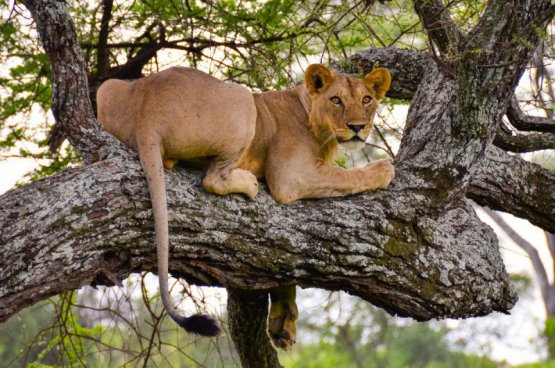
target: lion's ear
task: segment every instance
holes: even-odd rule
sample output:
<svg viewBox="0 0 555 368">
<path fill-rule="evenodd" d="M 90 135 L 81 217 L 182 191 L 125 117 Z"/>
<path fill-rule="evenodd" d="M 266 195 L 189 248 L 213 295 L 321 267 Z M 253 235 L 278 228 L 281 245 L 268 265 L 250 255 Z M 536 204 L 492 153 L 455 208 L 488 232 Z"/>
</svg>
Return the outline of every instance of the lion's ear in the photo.
<svg viewBox="0 0 555 368">
<path fill-rule="evenodd" d="M 383 98 L 386 92 L 389 90 L 391 82 L 391 74 L 387 69 L 383 68 L 378 68 L 365 75 L 364 79 L 366 86 L 376 92 L 376 97 L 379 99 Z"/>
<path fill-rule="evenodd" d="M 325 90 L 332 81 L 334 77 L 333 72 L 322 64 L 312 64 L 306 69 L 305 74 L 305 82 L 308 92 L 312 95 L 319 93 Z"/>
</svg>

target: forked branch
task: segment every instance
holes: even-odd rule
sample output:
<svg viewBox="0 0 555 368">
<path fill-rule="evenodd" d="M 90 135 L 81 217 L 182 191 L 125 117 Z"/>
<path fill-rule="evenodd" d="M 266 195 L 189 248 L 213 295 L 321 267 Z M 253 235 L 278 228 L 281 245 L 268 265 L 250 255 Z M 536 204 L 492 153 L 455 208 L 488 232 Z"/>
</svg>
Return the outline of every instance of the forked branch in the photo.
<svg viewBox="0 0 555 368">
<path fill-rule="evenodd" d="M 435 0 L 414 0 L 414 6 L 415 10 L 419 17 L 425 30 L 426 30 L 430 39 L 438 48 L 443 55 L 456 55 L 459 51 L 459 47 L 464 40 L 464 35 L 451 18 L 448 6 L 443 5 L 442 2 Z"/>
</svg>

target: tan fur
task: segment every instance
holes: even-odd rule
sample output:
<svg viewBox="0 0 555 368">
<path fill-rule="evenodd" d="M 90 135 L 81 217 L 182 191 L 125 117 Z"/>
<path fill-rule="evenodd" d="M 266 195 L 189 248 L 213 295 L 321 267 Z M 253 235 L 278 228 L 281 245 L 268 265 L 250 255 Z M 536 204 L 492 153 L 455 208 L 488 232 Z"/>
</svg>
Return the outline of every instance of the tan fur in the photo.
<svg viewBox="0 0 555 368">
<path fill-rule="evenodd" d="M 273 289 L 270 293 L 271 301 L 271 305 L 268 317 L 268 334 L 275 347 L 286 350 L 289 350 L 296 341 L 296 321 L 298 317 L 298 311 L 296 303 L 296 288 L 293 284 Z"/>
<path fill-rule="evenodd" d="M 97 91 L 98 119 L 109 132 L 138 152 L 149 186 L 154 212 L 161 294 L 165 306 L 172 318 L 178 316 L 170 302 L 167 287 L 168 231 L 165 186 L 162 167 L 171 168 L 179 161 L 196 162 L 200 159 L 208 159 L 207 173 L 203 181 L 205 189 L 216 194 L 243 193 L 252 199 L 258 192 L 257 178 L 265 178 L 275 200 L 280 203 L 287 203 L 304 198 L 340 196 L 387 187 L 393 177 L 393 167 L 389 161 L 381 160 L 370 164 L 363 168 L 345 169 L 335 166 L 333 161 L 339 142 L 348 141 L 356 135 L 363 141 L 368 137 L 379 101 L 388 89 L 391 79 L 388 71 L 380 68 L 361 78 L 335 73 L 322 65 L 316 63 L 308 68 L 305 75 L 305 84 L 288 90 L 253 95 L 243 87 L 222 82 L 202 72 L 187 68 L 171 68 L 157 74 L 131 82 L 108 80 Z M 359 126 L 358 134 L 351 126 Z"/>
</svg>

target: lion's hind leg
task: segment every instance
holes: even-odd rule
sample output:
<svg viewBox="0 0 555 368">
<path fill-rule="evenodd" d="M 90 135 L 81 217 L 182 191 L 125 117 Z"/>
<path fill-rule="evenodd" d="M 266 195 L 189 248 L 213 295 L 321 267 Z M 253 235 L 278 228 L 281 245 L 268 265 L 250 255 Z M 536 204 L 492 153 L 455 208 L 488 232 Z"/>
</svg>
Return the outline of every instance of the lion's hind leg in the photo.
<svg viewBox="0 0 555 368">
<path fill-rule="evenodd" d="M 296 341 L 296 321 L 298 317 L 298 311 L 295 299 L 296 297 L 296 285 L 290 285 L 277 288 L 271 291 L 271 306 L 268 318 L 268 333 L 274 346 L 280 349 L 289 350 Z"/>
<path fill-rule="evenodd" d="M 207 191 L 217 194 L 222 195 L 233 193 L 242 193 L 252 199 L 257 195 L 259 188 L 257 179 L 254 174 L 247 170 L 236 168 L 235 167 L 241 156 L 237 155 L 235 159 L 231 160 L 230 159 L 224 160 L 218 158 L 210 165 L 205 177 L 203 180 L 203 185 Z"/>
</svg>

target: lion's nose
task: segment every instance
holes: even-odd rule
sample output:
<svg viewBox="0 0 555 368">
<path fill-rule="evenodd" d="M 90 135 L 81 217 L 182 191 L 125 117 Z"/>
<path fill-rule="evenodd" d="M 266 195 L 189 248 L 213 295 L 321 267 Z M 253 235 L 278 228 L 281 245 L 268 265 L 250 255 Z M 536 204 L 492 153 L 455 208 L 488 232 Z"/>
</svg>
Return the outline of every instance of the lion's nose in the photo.
<svg viewBox="0 0 555 368">
<path fill-rule="evenodd" d="M 366 124 L 352 123 L 348 123 L 347 125 L 350 129 L 356 133 L 357 133 L 363 129 L 365 125 Z"/>
</svg>

